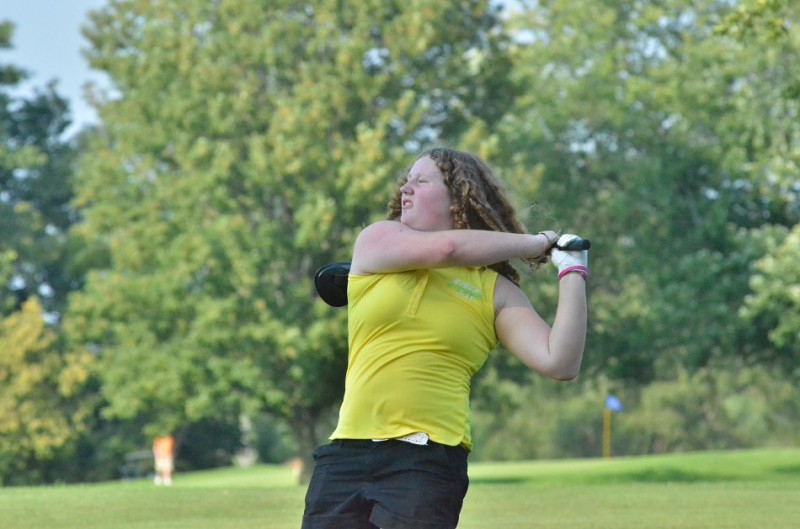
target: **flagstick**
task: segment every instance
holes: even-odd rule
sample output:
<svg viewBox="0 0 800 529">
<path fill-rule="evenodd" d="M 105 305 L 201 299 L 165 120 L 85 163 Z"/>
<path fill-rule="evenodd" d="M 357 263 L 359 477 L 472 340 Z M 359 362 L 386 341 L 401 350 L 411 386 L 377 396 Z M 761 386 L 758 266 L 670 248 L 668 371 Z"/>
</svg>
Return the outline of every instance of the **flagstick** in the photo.
<svg viewBox="0 0 800 529">
<path fill-rule="evenodd" d="M 611 458 L 611 418 L 612 412 L 607 406 L 604 409 L 603 426 L 603 458 Z"/>
</svg>

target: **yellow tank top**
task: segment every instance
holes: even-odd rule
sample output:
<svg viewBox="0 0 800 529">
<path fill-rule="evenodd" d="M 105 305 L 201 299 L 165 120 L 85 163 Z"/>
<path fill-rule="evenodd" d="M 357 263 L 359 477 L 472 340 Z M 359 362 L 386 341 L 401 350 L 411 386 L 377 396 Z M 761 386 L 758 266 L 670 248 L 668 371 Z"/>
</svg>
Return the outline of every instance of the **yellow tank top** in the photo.
<svg viewBox="0 0 800 529">
<path fill-rule="evenodd" d="M 394 438 L 417 432 L 427 433 L 432 441 L 452 446 L 462 445 L 471 451 L 472 445 L 469 421 L 469 395 L 471 378 L 484 363 L 497 341 L 494 324 L 493 294 L 497 273 L 490 269 L 466 268 L 459 267 L 348 277 L 348 315 L 349 353 L 344 396 L 337 427 L 330 439 L 374 439 Z"/>
</svg>

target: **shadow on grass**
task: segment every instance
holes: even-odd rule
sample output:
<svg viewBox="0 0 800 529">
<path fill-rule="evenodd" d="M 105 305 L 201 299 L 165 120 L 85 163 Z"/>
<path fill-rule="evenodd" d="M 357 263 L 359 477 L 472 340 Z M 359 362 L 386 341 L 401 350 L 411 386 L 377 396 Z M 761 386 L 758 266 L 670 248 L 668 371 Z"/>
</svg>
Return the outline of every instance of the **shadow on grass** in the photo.
<svg viewBox="0 0 800 529">
<path fill-rule="evenodd" d="M 513 477 L 507 476 L 480 476 L 478 477 L 470 477 L 470 484 L 488 484 L 511 485 L 526 483 L 532 483 L 538 480 L 534 477 L 517 476 Z"/>
<path fill-rule="evenodd" d="M 783 476 L 800 476 L 800 465 L 796 465 L 792 466 L 782 466 L 774 467 L 772 470 L 773 473 Z"/>
<path fill-rule="evenodd" d="M 541 476 L 478 476 L 469 478 L 472 484 L 515 484 L 528 483 L 532 484 L 541 483 L 555 483 L 608 484 L 613 483 L 617 484 L 634 483 L 689 483 L 734 481 L 738 478 L 733 476 L 697 471 L 692 471 L 675 467 L 665 467 L 625 472 L 602 474 L 590 474 L 571 477 Z"/>
<path fill-rule="evenodd" d="M 666 468 L 654 468 L 626 474 L 626 481 L 634 482 L 657 483 L 686 483 L 709 482 L 719 482 L 736 480 L 733 476 L 729 476 L 705 472 L 699 472 L 689 471 L 685 469 L 665 467 Z"/>
<path fill-rule="evenodd" d="M 522 462 L 518 465 L 511 462 L 475 466 L 470 475 L 470 483 L 508 485 L 524 484 L 532 486 L 630 484 L 687 484 L 747 482 L 759 482 L 792 483 L 795 487 L 800 481 L 800 453 L 755 451 L 751 454 L 733 451 L 690 455 L 677 455 L 669 457 L 620 459 L 612 461 L 573 461 L 563 463 L 553 462 L 537 465 Z"/>
</svg>

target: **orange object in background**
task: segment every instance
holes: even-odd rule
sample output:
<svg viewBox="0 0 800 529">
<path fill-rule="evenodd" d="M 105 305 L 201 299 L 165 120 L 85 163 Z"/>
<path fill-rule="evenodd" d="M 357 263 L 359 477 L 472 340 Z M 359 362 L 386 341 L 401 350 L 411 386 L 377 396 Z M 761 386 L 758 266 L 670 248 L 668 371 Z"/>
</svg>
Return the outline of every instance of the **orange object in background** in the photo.
<svg viewBox="0 0 800 529">
<path fill-rule="evenodd" d="M 153 446 L 153 451 L 155 463 L 155 478 L 154 480 L 156 485 L 166 485 L 168 486 L 172 484 L 172 473 L 174 469 L 174 440 L 172 436 L 165 436 L 154 439 Z"/>
</svg>

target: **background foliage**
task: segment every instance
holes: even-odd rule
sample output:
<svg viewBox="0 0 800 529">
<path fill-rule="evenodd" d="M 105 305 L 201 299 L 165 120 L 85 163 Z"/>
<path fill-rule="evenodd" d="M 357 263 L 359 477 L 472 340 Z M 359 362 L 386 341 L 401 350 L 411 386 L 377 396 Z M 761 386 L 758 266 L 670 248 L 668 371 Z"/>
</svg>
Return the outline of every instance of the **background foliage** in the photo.
<svg viewBox="0 0 800 529">
<path fill-rule="evenodd" d="M 614 451 L 639 453 L 794 444 L 800 411 L 792 398 L 800 352 L 800 187 L 798 183 L 798 7 L 784 0 L 634 2 L 585 0 L 521 2 L 506 6 L 488 1 L 338 2 L 209 2 L 184 5 L 158 0 L 114 0 L 86 20 L 87 59 L 111 78 L 111 88 L 94 94 L 101 124 L 71 140 L 61 137 L 70 117 L 53 84 L 27 100 L 7 93 L 25 74 L 18 66 L 0 64 L 0 304 L 2 320 L 0 371 L 0 483 L 101 480 L 119 477 L 137 455 L 146 458 L 151 436 L 170 430 L 179 440 L 179 470 L 226 465 L 250 449 L 267 462 L 308 455 L 331 431 L 341 394 L 346 353 L 344 312 L 330 309 L 316 297 L 310 279 L 319 265 L 345 259 L 360 227 L 382 216 L 394 178 L 424 146 L 447 144 L 474 151 L 494 165 L 532 231 L 553 227 L 592 238 L 591 318 L 583 375 L 575 384 L 557 384 L 533 376 L 499 350 L 474 382 L 475 458 L 510 459 L 600 455 L 602 403 L 608 393 L 620 394 L 626 410 L 618 416 Z M 550 269 L 524 273 L 524 287 L 544 316 L 551 317 L 558 291 Z M 2 24 L 0 46 L 11 46 L 13 26 Z"/>
</svg>

